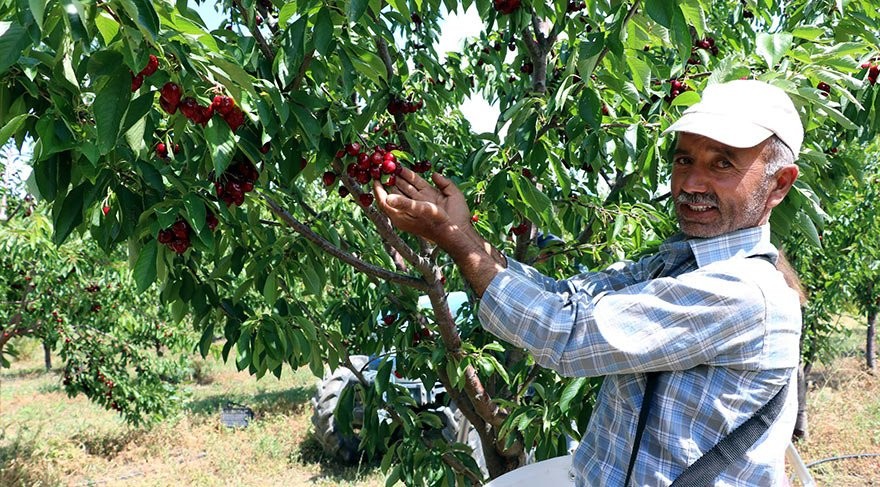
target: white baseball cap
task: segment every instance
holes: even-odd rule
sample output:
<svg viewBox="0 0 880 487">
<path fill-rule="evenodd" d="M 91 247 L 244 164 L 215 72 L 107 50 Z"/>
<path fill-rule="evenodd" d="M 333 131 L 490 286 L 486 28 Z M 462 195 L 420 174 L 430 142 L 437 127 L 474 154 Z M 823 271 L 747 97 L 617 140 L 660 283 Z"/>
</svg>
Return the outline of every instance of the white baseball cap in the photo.
<svg viewBox="0 0 880 487">
<path fill-rule="evenodd" d="M 791 149 L 797 160 L 804 136 L 804 130 L 796 108 L 787 93 L 779 88 L 758 80 L 736 80 L 707 86 L 702 95 L 701 101 L 685 110 L 681 118 L 664 131 L 664 135 L 673 132 L 686 132 L 704 136 L 732 147 L 743 148 L 754 147 L 774 134 Z"/>
</svg>

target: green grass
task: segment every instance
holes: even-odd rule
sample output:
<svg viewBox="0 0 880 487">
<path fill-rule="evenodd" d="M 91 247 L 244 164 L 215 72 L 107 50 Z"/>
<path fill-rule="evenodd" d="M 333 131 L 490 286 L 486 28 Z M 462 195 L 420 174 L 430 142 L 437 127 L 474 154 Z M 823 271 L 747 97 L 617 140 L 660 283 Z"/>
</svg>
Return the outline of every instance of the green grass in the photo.
<svg viewBox="0 0 880 487">
<path fill-rule="evenodd" d="M 347 466 L 326 457 L 310 434 L 311 397 L 315 390 L 315 379 L 307 369 L 285 373 L 280 380 L 270 376 L 258 381 L 246 373 L 237 372 L 234 366 L 211 359 L 198 364 L 199 382 L 184 383 L 184 401 L 179 415 L 151 428 L 131 428 L 114 413 L 105 410 L 81 397 L 68 398 L 59 385 L 58 370 L 44 371 L 41 352 L 38 359 L 25 355 L 10 368 L 0 371 L 0 486 L 121 484 L 156 485 L 303 485 L 364 487 L 384 485 L 384 478 L 375 464 Z M 255 418 L 246 429 L 230 429 L 221 425 L 219 411 L 229 401 L 245 405 L 255 410 Z"/>
</svg>

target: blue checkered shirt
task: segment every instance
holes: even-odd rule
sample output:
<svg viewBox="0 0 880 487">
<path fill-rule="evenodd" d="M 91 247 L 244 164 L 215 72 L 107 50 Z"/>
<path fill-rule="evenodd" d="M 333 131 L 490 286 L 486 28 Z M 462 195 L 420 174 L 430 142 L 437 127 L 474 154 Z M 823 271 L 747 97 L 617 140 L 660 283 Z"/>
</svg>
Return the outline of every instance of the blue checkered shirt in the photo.
<svg viewBox="0 0 880 487">
<path fill-rule="evenodd" d="M 483 295 L 478 315 L 485 329 L 511 343 L 531 351 L 537 362 L 566 376 L 605 376 L 591 420 L 572 460 L 578 486 L 623 486 L 645 387 L 646 372 L 662 370 L 633 473 L 632 486 L 666 486 L 699 457 L 766 403 L 797 372 L 801 318 L 798 297 L 773 265 L 778 254 L 771 242 L 768 224 L 706 239 L 675 237 L 663 243 L 657 254 L 600 272 L 583 273 L 567 280 L 555 280 L 509 258 L 507 269 L 496 275 Z M 714 486 L 761 486 L 784 485 L 784 451 L 790 440 L 796 414 L 796 387 L 790 387 L 781 416 L 748 452 L 717 477 Z"/>
</svg>

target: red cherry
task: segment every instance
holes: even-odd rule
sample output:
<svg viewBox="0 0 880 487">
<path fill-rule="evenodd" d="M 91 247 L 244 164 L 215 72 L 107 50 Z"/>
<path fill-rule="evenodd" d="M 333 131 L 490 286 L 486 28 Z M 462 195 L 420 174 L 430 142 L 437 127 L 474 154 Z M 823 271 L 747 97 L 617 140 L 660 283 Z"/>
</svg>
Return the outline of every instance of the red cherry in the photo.
<svg viewBox="0 0 880 487">
<path fill-rule="evenodd" d="M 180 101 L 182 94 L 180 86 L 172 82 L 167 82 L 162 88 L 160 92 L 160 103 L 169 114 L 173 114 L 176 110 Z"/>
<path fill-rule="evenodd" d="M 358 142 L 354 142 L 345 145 L 345 150 L 348 155 L 354 157 L 359 155 L 361 149 L 361 145 Z"/>
<path fill-rule="evenodd" d="M 235 132 L 245 121 L 245 117 L 243 112 L 238 106 L 234 106 L 231 111 L 227 115 L 223 117 L 227 123 L 231 131 Z"/>
<path fill-rule="evenodd" d="M 387 179 L 383 184 L 388 187 L 395 186 L 396 184 L 396 175 L 392 174 Z M 398 166 L 398 170 L 400 170 L 400 166 Z"/>
<path fill-rule="evenodd" d="M 132 76 L 131 87 L 131 91 L 134 92 L 138 90 L 142 85 L 144 80 L 143 76 L 139 74 L 140 75 L 134 75 Z"/>
<path fill-rule="evenodd" d="M 396 315 L 392 314 L 388 314 L 382 317 L 382 319 L 385 324 L 389 326 L 393 324 L 396 319 Z"/>
<path fill-rule="evenodd" d="M 212 101 L 212 105 L 217 112 L 221 114 L 221 116 L 226 117 L 232 112 L 234 107 L 236 106 L 233 98 L 226 96 L 220 95 L 216 95 Z"/>
<path fill-rule="evenodd" d="M 108 213 L 109 213 L 111 209 L 109 206 L 105 205 L 102 208 L 102 212 L 105 217 Z"/>
<path fill-rule="evenodd" d="M 245 193 L 253 191 L 254 187 L 253 183 L 249 181 L 245 181 L 241 183 L 241 190 L 244 194 Z"/>
<path fill-rule="evenodd" d="M 370 172 L 367 170 L 360 170 L 357 174 L 355 179 L 361 184 L 368 184 L 371 178 Z"/>
<path fill-rule="evenodd" d="M 267 142 L 261 146 L 260 149 L 259 149 L 262 154 L 266 154 L 269 152 L 270 148 L 270 142 Z"/>
<path fill-rule="evenodd" d="M 869 68 L 868 77 L 877 79 L 876 78 L 880 77 L 880 64 L 874 64 Z"/>
<path fill-rule="evenodd" d="M 391 160 L 383 160 L 381 167 L 381 172 L 385 174 L 393 174 L 397 169 L 397 165 L 395 161 Z"/>
<path fill-rule="evenodd" d="M 173 235 L 179 239 L 189 239 L 189 227 L 188 223 L 184 220 L 179 220 L 173 224 L 171 228 Z"/>
<path fill-rule="evenodd" d="M 338 190 L 338 195 L 341 197 L 345 197 L 349 195 L 350 193 L 348 189 L 344 186 L 340 186 Z"/>
<path fill-rule="evenodd" d="M 328 187 L 333 185 L 336 181 L 336 174 L 330 171 L 328 171 L 323 173 L 322 180 L 323 184 Z"/>
<path fill-rule="evenodd" d="M 376 151 L 370 156 L 370 160 L 373 165 L 378 165 L 382 163 L 383 159 L 383 153 Z"/>
<path fill-rule="evenodd" d="M 358 200 L 359 198 L 359 203 L 364 207 L 370 206 L 373 202 L 374 201 L 374 197 L 372 193 L 363 193 L 359 195 Z"/>
<path fill-rule="evenodd" d="M 158 60 L 156 56 L 150 53 L 146 66 L 140 71 L 139 75 L 146 77 L 150 76 L 155 73 L 158 68 Z"/>
<path fill-rule="evenodd" d="M 166 143 L 160 142 L 156 144 L 155 149 L 156 155 L 160 158 L 164 159 L 167 158 L 168 154 Z"/>
<path fill-rule="evenodd" d="M 365 169 L 369 169 L 371 165 L 370 156 L 365 153 L 357 153 L 357 163 L 360 168 Z"/>
<path fill-rule="evenodd" d="M 200 112 L 200 108 L 195 98 L 191 97 L 186 97 L 180 101 L 179 108 L 181 112 L 184 116 L 192 121 L 196 122 L 199 118 Z"/>
<path fill-rule="evenodd" d="M 214 231 L 217 226 L 219 222 L 216 216 L 213 212 L 209 211 L 206 214 L 206 223 L 210 231 Z"/>
<path fill-rule="evenodd" d="M 475 214 L 471 217 L 472 222 L 477 223 L 479 220 L 479 216 Z"/>
<path fill-rule="evenodd" d="M 358 165 L 354 163 L 351 163 L 347 165 L 346 170 L 347 175 L 352 178 L 356 178 L 359 171 L 359 169 Z"/>
<path fill-rule="evenodd" d="M 158 242 L 164 244 L 168 244 L 174 240 L 174 235 L 172 231 L 167 229 L 160 231 L 157 238 Z"/>
<path fill-rule="evenodd" d="M 816 85 L 817 90 L 821 91 L 825 95 L 829 94 L 831 89 L 830 85 L 824 82 L 820 82 Z"/>
<path fill-rule="evenodd" d="M 343 150 L 339 150 L 335 153 L 335 157 L 336 159 L 340 159 L 344 157 L 345 155 L 345 151 Z"/>
</svg>

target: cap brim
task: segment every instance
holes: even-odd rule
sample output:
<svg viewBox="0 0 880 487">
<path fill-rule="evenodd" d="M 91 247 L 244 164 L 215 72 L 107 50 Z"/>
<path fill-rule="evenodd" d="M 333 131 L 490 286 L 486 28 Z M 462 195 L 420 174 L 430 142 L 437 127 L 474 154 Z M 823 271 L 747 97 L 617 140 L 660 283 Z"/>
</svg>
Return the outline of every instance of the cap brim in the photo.
<svg viewBox="0 0 880 487">
<path fill-rule="evenodd" d="M 756 146 L 771 136 L 773 132 L 752 122 L 727 115 L 723 115 L 701 112 L 684 113 L 684 115 L 663 132 L 663 136 L 672 132 L 685 132 L 704 136 L 732 147 L 741 148 L 747 148 Z"/>
</svg>

